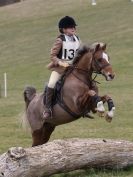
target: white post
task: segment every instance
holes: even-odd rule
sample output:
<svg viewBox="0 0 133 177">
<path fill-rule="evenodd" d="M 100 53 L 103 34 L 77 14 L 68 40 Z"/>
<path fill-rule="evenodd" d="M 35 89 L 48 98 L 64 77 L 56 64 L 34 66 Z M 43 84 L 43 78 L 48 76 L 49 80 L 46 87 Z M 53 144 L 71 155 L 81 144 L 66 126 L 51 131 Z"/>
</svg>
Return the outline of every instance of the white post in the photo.
<svg viewBox="0 0 133 177">
<path fill-rule="evenodd" d="M 4 73 L 4 96 L 6 99 L 7 95 L 7 73 Z"/>
<path fill-rule="evenodd" d="M 96 0 L 92 0 L 92 5 L 96 5 Z"/>
</svg>

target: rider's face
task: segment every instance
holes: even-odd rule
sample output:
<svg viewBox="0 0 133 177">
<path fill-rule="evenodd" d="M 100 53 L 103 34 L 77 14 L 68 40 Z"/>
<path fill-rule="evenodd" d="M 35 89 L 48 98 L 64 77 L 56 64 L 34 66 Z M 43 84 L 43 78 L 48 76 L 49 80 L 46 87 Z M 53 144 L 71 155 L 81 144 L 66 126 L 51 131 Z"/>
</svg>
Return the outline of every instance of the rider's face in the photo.
<svg viewBox="0 0 133 177">
<path fill-rule="evenodd" d="M 67 28 L 63 29 L 63 32 L 68 35 L 75 35 L 76 33 L 76 28 L 74 27 L 70 27 L 72 28 Z"/>
</svg>

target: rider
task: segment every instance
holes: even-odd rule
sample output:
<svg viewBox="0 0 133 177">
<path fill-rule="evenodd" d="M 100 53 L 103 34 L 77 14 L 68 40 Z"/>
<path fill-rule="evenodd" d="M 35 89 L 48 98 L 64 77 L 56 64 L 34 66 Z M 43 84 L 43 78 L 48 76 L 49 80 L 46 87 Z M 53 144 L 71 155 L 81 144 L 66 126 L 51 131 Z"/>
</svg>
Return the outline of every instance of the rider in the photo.
<svg viewBox="0 0 133 177">
<path fill-rule="evenodd" d="M 75 21 L 72 17 L 68 16 L 64 16 L 59 22 L 58 25 L 60 33 L 61 34 L 57 37 L 55 42 L 51 50 L 51 60 L 52 62 L 48 65 L 48 69 L 51 69 L 52 71 L 48 84 L 46 92 L 46 97 L 43 101 L 45 106 L 45 111 L 44 109 L 43 116 L 44 118 L 48 118 L 52 117 L 52 107 L 51 109 L 52 103 L 52 99 L 54 92 L 54 88 L 58 80 L 61 78 L 62 74 L 70 64 L 72 64 L 75 54 L 79 47 L 81 42 L 79 38 L 76 34 L 76 27 L 77 25 Z M 97 108 L 100 100 L 96 93 L 93 90 L 92 93 L 90 91 L 90 96 L 92 97 L 92 101 L 96 103 Z M 101 105 L 100 103 L 100 109 L 103 109 Z"/>
<path fill-rule="evenodd" d="M 78 36 L 76 34 L 76 27 L 77 25 L 75 21 L 72 17 L 68 16 L 64 16 L 59 22 L 58 25 L 60 33 L 60 34 L 57 38 L 51 50 L 51 58 L 52 62 L 48 65 L 48 68 L 53 70 L 50 77 L 46 93 L 46 101 L 44 98 L 44 102 L 45 106 L 46 107 L 44 112 L 43 115 L 44 118 L 48 118 L 51 117 L 51 113 L 52 113 L 51 109 L 53 93 L 54 93 L 54 88 L 57 82 L 61 77 L 62 74 L 69 65 L 70 63 L 71 65 L 75 55 L 75 54 L 80 45 L 80 40 Z"/>
</svg>

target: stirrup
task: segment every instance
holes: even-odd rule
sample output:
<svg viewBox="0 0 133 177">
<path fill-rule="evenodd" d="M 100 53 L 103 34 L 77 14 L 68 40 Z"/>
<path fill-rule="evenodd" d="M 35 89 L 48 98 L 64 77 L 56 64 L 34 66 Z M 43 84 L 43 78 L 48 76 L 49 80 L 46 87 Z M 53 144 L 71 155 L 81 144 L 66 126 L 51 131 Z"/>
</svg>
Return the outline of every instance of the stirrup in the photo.
<svg viewBox="0 0 133 177">
<path fill-rule="evenodd" d="M 51 118 L 51 120 L 53 116 L 52 112 L 52 109 L 49 108 L 48 111 L 50 112 L 47 112 L 47 110 L 44 110 L 42 114 L 44 116 L 42 117 L 46 119 Z M 45 114 L 49 114 L 49 116 L 47 117 L 45 117 Z"/>
<path fill-rule="evenodd" d="M 91 112 L 89 112 L 85 114 L 84 117 L 85 118 L 94 119 L 94 117 L 89 113 Z"/>
</svg>

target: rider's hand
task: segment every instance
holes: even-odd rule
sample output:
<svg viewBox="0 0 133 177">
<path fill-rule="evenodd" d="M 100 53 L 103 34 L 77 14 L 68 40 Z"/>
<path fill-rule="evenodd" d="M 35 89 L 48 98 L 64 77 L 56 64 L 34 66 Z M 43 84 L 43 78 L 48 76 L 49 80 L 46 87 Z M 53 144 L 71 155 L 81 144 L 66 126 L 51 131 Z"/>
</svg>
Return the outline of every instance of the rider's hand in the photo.
<svg viewBox="0 0 133 177">
<path fill-rule="evenodd" d="M 59 61 L 58 63 L 60 66 L 67 67 L 70 65 L 66 62 Z"/>
</svg>

